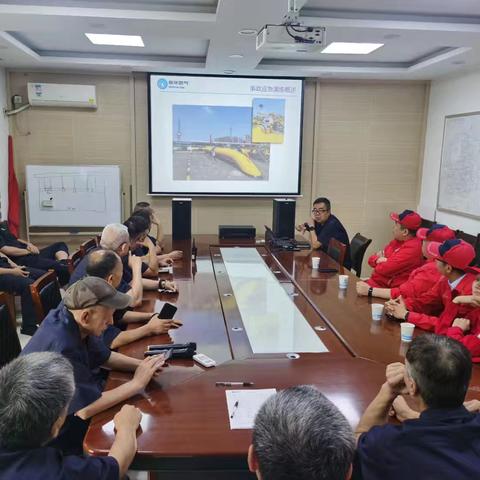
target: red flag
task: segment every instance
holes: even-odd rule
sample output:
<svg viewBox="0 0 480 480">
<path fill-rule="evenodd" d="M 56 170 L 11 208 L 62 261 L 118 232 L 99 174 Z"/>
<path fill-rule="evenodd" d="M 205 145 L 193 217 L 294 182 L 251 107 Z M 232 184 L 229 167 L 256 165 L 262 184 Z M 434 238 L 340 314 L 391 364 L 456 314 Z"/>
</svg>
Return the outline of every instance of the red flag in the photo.
<svg viewBox="0 0 480 480">
<path fill-rule="evenodd" d="M 13 140 L 11 135 L 9 135 L 8 140 L 8 182 L 8 227 L 13 235 L 18 236 L 20 223 L 20 200 L 18 184 L 15 172 L 13 150 Z"/>
</svg>

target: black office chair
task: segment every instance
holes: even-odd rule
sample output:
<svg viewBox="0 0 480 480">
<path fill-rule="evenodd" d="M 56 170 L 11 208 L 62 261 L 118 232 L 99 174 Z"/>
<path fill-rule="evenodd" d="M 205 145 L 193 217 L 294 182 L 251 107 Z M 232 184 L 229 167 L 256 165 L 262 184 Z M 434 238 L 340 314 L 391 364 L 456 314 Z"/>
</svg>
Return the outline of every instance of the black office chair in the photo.
<svg viewBox="0 0 480 480">
<path fill-rule="evenodd" d="M 480 266 L 480 233 L 479 233 L 476 238 L 476 241 L 474 246 L 476 254 L 475 260 L 475 264 L 476 266 Z"/>
<path fill-rule="evenodd" d="M 14 299 L 12 295 L 4 292 L 0 292 L 0 368 L 18 356 L 21 350 L 21 347 L 17 333 L 14 306 Z"/>
<path fill-rule="evenodd" d="M 359 233 L 356 233 L 352 239 L 350 245 L 350 252 L 352 264 L 352 268 L 355 272 L 357 277 L 361 278 L 361 274 L 363 259 L 365 254 L 368 247 L 372 241 L 372 239 L 369 239 L 363 236 Z"/>
<path fill-rule="evenodd" d="M 421 227 L 422 228 L 427 228 L 429 229 L 437 222 L 422 218 Z"/>
<path fill-rule="evenodd" d="M 61 301 L 60 286 L 56 274 L 53 270 L 50 270 L 39 278 L 32 284 L 29 285 L 36 314 L 36 324 L 40 324 L 52 308 L 55 309 Z"/>
<path fill-rule="evenodd" d="M 456 238 L 460 239 L 470 244 L 475 247 L 478 241 L 478 234 L 477 236 L 469 234 L 460 230 L 456 230 L 455 233 L 456 234 Z"/>
</svg>

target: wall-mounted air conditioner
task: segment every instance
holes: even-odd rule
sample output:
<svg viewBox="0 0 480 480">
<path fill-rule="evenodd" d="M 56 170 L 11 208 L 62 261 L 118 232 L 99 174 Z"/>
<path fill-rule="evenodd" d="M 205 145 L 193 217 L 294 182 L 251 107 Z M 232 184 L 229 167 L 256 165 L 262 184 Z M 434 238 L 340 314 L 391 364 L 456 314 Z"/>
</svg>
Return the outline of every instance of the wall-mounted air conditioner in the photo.
<svg viewBox="0 0 480 480">
<path fill-rule="evenodd" d="M 62 84 L 40 83 L 32 83 L 28 82 L 28 101 L 34 107 L 63 107 L 86 108 L 97 109 L 96 88 L 94 85 L 78 85 Z"/>
</svg>

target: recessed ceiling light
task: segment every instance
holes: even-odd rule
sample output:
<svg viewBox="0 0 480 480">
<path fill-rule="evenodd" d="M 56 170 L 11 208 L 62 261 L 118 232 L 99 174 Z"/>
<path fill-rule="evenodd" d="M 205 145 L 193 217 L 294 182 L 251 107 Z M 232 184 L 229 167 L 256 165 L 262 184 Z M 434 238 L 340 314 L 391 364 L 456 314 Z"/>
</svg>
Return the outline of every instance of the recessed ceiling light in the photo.
<svg viewBox="0 0 480 480">
<path fill-rule="evenodd" d="M 258 32 L 254 29 L 243 29 L 238 32 L 241 35 L 249 36 L 250 35 L 256 35 L 257 33 Z"/>
<path fill-rule="evenodd" d="M 245 56 L 241 54 L 233 54 L 228 56 L 230 57 L 228 58 L 242 58 Z"/>
<path fill-rule="evenodd" d="M 130 46 L 135 47 L 145 47 L 141 36 L 135 35 L 117 35 L 107 34 L 85 33 L 87 37 L 93 44 L 98 45 Z"/>
<path fill-rule="evenodd" d="M 105 24 L 103 23 L 93 22 L 95 23 L 90 23 L 89 26 L 93 28 L 98 28 L 100 29 L 105 27 Z"/>
<path fill-rule="evenodd" d="M 228 75 L 230 75 L 236 72 L 234 71 L 236 70 L 232 70 L 228 69 L 229 70 L 224 70 L 224 73 Z"/>
<path fill-rule="evenodd" d="M 376 50 L 385 44 L 379 43 L 367 43 L 345 42 L 332 42 L 320 53 L 335 54 L 368 54 Z"/>
<path fill-rule="evenodd" d="M 296 51 L 300 53 L 306 53 L 307 51 L 307 49 L 297 49 Z"/>
<path fill-rule="evenodd" d="M 399 34 L 387 34 L 382 37 L 385 39 L 393 39 L 400 38 L 401 35 Z"/>
<path fill-rule="evenodd" d="M 455 65 L 462 65 L 466 63 L 464 60 L 458 60 L 450 62 Z"/>
</svg>

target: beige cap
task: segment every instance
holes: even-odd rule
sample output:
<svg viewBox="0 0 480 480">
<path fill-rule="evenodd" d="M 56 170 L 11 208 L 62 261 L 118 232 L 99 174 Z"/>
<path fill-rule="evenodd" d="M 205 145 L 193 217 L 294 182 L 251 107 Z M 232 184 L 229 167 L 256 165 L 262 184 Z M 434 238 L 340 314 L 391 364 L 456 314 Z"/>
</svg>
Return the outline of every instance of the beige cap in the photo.
<svg viewBox="0 0 480 480">
<path fill-rule="evenodd" d="M 91 307 L 99 305 L 115 309 L 124 309 L 130 304 L 131 296 L 119 292 L 107 282 L 103 279 L 91 276 L 87 276 L 71 285 L 67 290 L 63 299 L 64 304 L 68 309 L 77 310 Z"/>
</svg>

